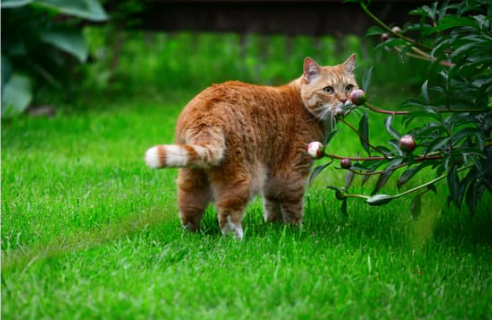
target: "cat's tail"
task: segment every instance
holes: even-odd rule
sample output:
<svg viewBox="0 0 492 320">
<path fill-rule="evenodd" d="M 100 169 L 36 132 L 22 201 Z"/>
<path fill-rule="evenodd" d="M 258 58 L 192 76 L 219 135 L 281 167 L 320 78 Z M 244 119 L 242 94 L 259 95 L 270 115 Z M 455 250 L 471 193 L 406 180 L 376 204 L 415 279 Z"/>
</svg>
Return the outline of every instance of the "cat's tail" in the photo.
<svg viewBox="0 0 492 320">
<path fill-rule="evenodd" d="M 205 139 L 192 139 L 197 142 L 184 144 L 162 145 L 154 146 L 147 150 L 145 156 L 145 161 L 148 166 L 156 169 L 168 167 L 188 167 L 205 168 L 218 165 L 224 157 L 225 143 L 222 133 L 214 136 L 207 135 Z"/>
</svg>

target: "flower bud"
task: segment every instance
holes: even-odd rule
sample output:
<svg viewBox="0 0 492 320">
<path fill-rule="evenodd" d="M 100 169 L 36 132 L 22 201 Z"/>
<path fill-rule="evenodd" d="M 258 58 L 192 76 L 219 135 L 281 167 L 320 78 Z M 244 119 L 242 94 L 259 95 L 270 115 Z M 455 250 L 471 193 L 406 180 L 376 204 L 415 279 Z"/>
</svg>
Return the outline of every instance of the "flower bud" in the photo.
<svg viewBox="0 0 492 320">
<path fill-rule="evenodd" d="M 389 39 L 389 35 L 386 33 L 384 33 L 380 35 L 380 40 L 383 42 L 387 41 Z"/>
<path fill-rule="evenodd" d="M 402 33 L 401 29 L 397 26 L 396 26 L 391 29 L 393 33 L 397 34 L 401 34 Z"/>
<path fill-rule="evenodd" d="M 411 152 L 416 148 L 416 144 L 414 139 L 412 135 L 403 135 L 399 140 L 399 145 L 400 149 L 404 151 Z"/>
<path fill-rule="evenodd" d="M 364 91 L 360 89 L 356 89 L 351 92 L 350 97 L 351 102 L 356 105 L 361 105 L 365 103 L 367 99 Z"/>
<path fill-rule="evenodd" d="M 307 151 L 310 156 L 315 159 L 319 159 L 323 157 L 324 155 L 324 150 L 325 152 L 324 146 L 321 142 L 315 141 L 310 143 L 309 143 L 307 147 Z"/>
<path fill-rule="evenodd" d="M 345 115 L 345 110 L 344 112 L 343 108 L 337 107 L 334 111 L 334 115 L 337 120 L 343 119 Z"/>
<path fill-rule="evenodd" d="M 351 163 L 350 159 L 344 158 L 346 159 L 342 159 L 340 163 L 342 168 L 346 169 L 350 169 L 351 165 Z"/>
</svg>

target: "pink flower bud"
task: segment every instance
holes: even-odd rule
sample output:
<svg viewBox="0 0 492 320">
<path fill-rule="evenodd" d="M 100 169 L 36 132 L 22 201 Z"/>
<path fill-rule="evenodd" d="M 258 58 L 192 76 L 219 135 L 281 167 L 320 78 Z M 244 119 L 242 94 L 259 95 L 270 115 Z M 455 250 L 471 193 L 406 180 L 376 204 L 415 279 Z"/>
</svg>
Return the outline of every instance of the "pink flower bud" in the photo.
<svg viewBox="0 0 492 320">
<path fill-rule="evenodd" d="M 402 31 L 401 30 L 398 26 L 396 26 L 391 29 L 393 33 L 397 34 L 401 34 Z"/>
<path fill-rule="evenodd" d="M 324 155 L 324 146 L 321 142 L 315 141 L 308 144 L 307 149 L 308 154 L 313 158 L 316 159 L 322 158 Z"/>
<path fill-rule="evenodd" d="M 346 159 L 342 159 L 340 165 L 341 163 L 341 167 L 345 169 L 349 169 L 351 167 L 351 163 L 350 159 L 344 158 Z"/>
<path fill-rule="evenodd" d="M 342 108 L 338 107 L 334 109 L 334 115 L 337 120 L 343 119 L 345 115 L 345 111 Z"/>
<path fill-rule="evenodd" d="M 365 103 L 367 99 L 364 91 L 360 89 L 356 89 L 351 92 L 350 99 L 354 105 L 361 105 Z"/>
<path fill-rule="evenodd" d="M 400 149 L 404 151 L 411 152 L 416 148 L 416 144 L 414 139 L 412 135 L 403 135 L 399 140 L 399 145 Z"/>
</svg>

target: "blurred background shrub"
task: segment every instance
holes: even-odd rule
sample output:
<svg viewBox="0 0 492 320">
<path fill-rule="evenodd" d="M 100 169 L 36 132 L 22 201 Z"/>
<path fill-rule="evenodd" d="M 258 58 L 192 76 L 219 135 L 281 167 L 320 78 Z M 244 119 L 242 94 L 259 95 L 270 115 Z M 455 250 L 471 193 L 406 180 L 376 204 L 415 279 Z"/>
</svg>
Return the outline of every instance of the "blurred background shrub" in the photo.
<svg viewBox="0 0 492 320">
<path fill-rule="evenodd" d="M 71 83 L 67 69 L 77 62 L 86 62 L 88 55 L 88 49 L 80 26 L 81 20 L 102 21 L 107 19 L 106 13 L 97 0 L 77 0 L 67 1 L 45 0 L 3 0 L 1 4 L 2 12 L 2 26 L 3 30 L 1 60 L 2 66 L 1 81 L 2 103 L 2 117 L 8 117 L 21 113 L 26 109 L 36 95 L 37 91 L 49 87 L 61 93 L 69 91 Z"/>
<path fill-rule="evenodd" d="M 383 50 L 374 50 L 375 41 L 354 35 L 334 36 L 290 36 L 277 34 L 182 32 L 153 32 L 140 30 L 141 16 L 137 14 L 144 11 L 146 2 L 133 0 L 117 1 L 103 1 L 101 6 L 96 0 L 59 1 L 49 0 L 2 0 L 2 10 L 4 34 L 2 38 L 2 116 L 6 117 L 21 113 L 30 105 L 72 105 L 93 98 L 137 97 L 147 95 L 167 95 L 179 92 L 196 93 L 210 84 L 230 80 L 238 80 L 260 84 L 277 85 L 285 83 L 301 75 L 303 58 L 310 55 L 322 65 L 333 65 L 341 62 L 354 52 L 358 54 L 358 76 L 374 64 L 371 96 L 378 101 L 390 101 L 419 92 L 421 84 L 429 76 L 427 63 L 416 60 L 409 62 Z"/>
</svg>

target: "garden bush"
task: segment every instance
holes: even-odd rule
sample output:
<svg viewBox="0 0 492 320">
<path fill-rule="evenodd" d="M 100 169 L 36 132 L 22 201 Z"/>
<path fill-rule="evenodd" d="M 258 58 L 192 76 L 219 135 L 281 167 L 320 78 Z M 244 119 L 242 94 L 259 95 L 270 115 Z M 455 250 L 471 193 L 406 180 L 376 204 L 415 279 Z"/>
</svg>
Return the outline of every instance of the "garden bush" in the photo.
<svg viewBox="0 0 492 320">
<path fill-rule="evenodd" d="M 347 213 L 347 198 L 362 198 L 370 205 L 382 205 L 405 195 L 414 195 L 410 210 L 414 217 L 420 214 L 422 195 L 429 191 L 436 191 L 435 184 L 441 180 L 446 180 L 448 188 L 448 205 L 452 203 L 461 209 L 463 200 L 473 215 L 479 200 L 484 194 L 492 193 L 492 69 L 492 4 L 485 0 L 468 0 L 457 3 L 448 1 L 423 6 L 409 13 L 420 18 L 417 23 L 409 23 L 402 27 L 389 26 L 373 15 L 365 1 L 349 0 L 359 3 L 361 7 L 378 25 L 368 29 L 367 36 L 379 36 L 383 42 L 376 47 L 382 50 L 394 50 L 402 59 L 407 57 L 428 61 L 429 65 L 428 79 L 421 85 L 421 95 L 417 98 L 409 98 L 398 107 L 387 110 L 366 102 L 361 107 L 365 110 L 357 128 L 342 117 L 337 116 L 337 121 L 350 127 L 360 138 L 362 148 L 367 153 L 367 157 L 324 154 L 333 161 L 318 166 L 312 173 L 312 180 L 325 168 L 336 160 L 340 160 L 341 169 L 347 170 L 344 187 L 329 186 L 336 192 L 336 197 L 342 201 L 342 212 Z M 369 136 L 369 115 L 374 113 L 387 114 L 384 125 L 389 137 L 387 145 L 373 145 Z M 371 194 L 353 194 L 349 191 L 355 175 L 363 176 L 362 186 L 374 175 L 377 179 Z M 436 176 L 421 185 L 405 190 L 407 183 L 423 169 L 432 170 Z M 399 176 L 396 182 L 400 193 L 392 195 L 382 193 L 384 186 L 397 171 Z M 367 91 L 370 81 L 372 68 L 363 77 L 362 88 Z M 395 129 L 394 122 L 397 118 L 401 119 L 405 131 Z M 327 136 L 326 145 L 338 130 L 334 130 Z M 346 114 L 357 106 L 352 104 L 345 109 Z"/>
<path fill-rule="evenodd" d="M 78 24 L 84 19 L 95 21 L 103 21 L 107 19 L 106 13 L 97 0 L 56 1 L 52 0 L 6 0 L 1 2 L 2 20 L 2 27 L 9 32 L 2 33 L 1 69 L 2 117 L 8 117 L 21 113 L 28 107 L 32 100 L 36 89 L 48 85 L 54 88 L 67 90 L 69 82 L 67 67 L 74 63 L 74 61 L 85 62 L 88 57 L 88 50 L 82 30 Z"/>
</svg>

